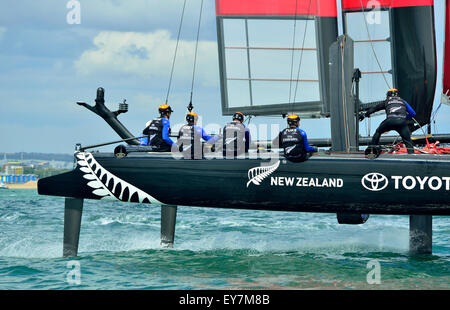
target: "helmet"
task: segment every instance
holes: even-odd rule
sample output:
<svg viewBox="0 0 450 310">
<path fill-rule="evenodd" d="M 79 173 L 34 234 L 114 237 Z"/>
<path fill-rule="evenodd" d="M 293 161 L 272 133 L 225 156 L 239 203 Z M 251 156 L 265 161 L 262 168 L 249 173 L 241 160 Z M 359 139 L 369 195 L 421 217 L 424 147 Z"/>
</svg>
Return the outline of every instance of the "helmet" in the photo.
<svg viewBox="0 0 450 310">
<path fill-rule="evenodd" d="M 388 90 L 386 95 L 387 97 L 391 97 L 398 96 L 399 94 L 399 93 L 398 89 L 394 88 Z"/>
<path fill-rule="evenodd" d="M 193 123 L 198 119 L 198 115 L 197 114 L 193 112 L 188 112 L 190 113 L 187 113 L 186 117 L 186 121 L 189 123 Z"/>
<path fill-rule="evenodd" d="M 166 114 L 170 112 L 174 112 L 173 111 L 169 105 L 165 104 L 159 106 L 159 113 L 162 115 Z"/>
<path fill-rule="evenodd" d="M 288 116 L 287 121 L 288 125 L 293 125 L 299 122 L 300 121 L 300 117 L 298 115 L 294 114 Z"/>
<path fill-rule="evenodd" d="M 244 120 L 244 114 L 241 112 L 235 112 L 233 115 L 233 120 L 236 119 L 240 121 L 242 123 Z"/>
</svg>

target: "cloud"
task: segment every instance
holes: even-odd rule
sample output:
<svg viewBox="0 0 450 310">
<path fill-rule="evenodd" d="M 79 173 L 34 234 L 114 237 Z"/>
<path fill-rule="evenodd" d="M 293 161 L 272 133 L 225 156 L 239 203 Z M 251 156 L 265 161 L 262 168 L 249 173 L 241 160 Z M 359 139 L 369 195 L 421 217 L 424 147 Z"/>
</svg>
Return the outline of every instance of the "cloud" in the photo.
<svg viewBox="0 0 450 310">
<path fill-rule="evenodd" d="M 158 30 L 150 33 L 128 32 L 100 32 L 93 41 L 95 47 L 82 53 L 79 59 L 75 61 L 75 68 L 78 74 L 85 75 L 105 74 L 112 75 L 129 75 L 151 80 L 156 83 L 167 83 L 170 75 L 176 42 L 167 30 Z M 217 44 L 213 41 L 199 41 L 196 72 L 196 82 L 206 86 L 218 86 L 218 71 Z M 195 41 L 180 40 L 177 55 L 174 72 L 174 79 L 180 79 L 185 82 L 191 82 L 195 49 Z"/>
<path fill-rule="evenodd" d="M 0 27 L 0 41 L 2 39 L 7 30 L 6 27 Z"/>
</svg>

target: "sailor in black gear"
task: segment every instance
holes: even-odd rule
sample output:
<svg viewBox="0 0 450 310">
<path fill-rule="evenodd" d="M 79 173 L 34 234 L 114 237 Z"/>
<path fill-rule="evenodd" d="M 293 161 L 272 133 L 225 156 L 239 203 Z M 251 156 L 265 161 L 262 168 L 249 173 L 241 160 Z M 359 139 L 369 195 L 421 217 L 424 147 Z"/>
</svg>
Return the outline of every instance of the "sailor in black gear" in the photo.
<svg viewBox="0 0 450 310">
<path fill-rule="evenodd" d="M 317 148 L 310 146 L 308 142 L 306 132 L 302 130 L 298 127 L 300 119 L 298 115 L 294 114 L 288 116 L 287 120 L 289 127 L 280 132 L 279 135 L 273 142 L 274 145 L 279 145 L 284 151 L 284 156 L 289 160 L 293 162 L 301 162 L 305 161 L 310 157 L 312 152 L 317 152 Z"/>
<path fill-rule="evenodd" d="M 193 112 L 189 112 L 186 117 L 187 124 L 181 127 L 178 136 L 177 145 L 179 146 L 179 150 L 183 155 L 185 159 L 203 159 L 203 148 L 202 139 L 208 143 L 213 144 L 220 138 L 218 137 L 212 137 L 206 134 L 206 132 L 200 127 L 196 125 L 198 119 L 198 115 Z"/>
<path fill-rule="evenodd" d="M 402 138 L 404 143 L 406 146 L 408 154 L 414 154 L 414 147 L 411 138 L 411 134 L 408 125 L 408 120 L 416 115 L 415 111 L 411 108 L 409 104 L 399 96 L 399 91 L 396 89 L 391 89 L 387 92 L 387 96 L 386 100 L 371 108 L 365 113 L 365 117 L 369 117 L 372 113 L 385 109 L 387 117 L 378 127 L 372 139 L 370 147 L 378 146 L 380 137 L 382 133 L 392 130 L 397 131 Z M 364 117 L 360 117 L 361 121 Z"/>
<path fill-rule="evenodd" d="M 152 150 L 158 152 L 170 152 L 172 147 L 177 147 L 175 143 L 171 140 L 169 136 L 171 131 L 169 119 L 173 111 L 169 105 L 165 104 L 158 107 L 159 108 L 160 117 L 153 119 L 143 131 L 143 134 L 148 136 L 148 145 L 152 146 Z"/>
<path fill-rule="evenodd" d="M 223 132 L 223 156 L 227 158 L 233 158 L 248 152 L 250 144 L 250 132 L 248 128 L 243 124 L 244 118 L 244 114 L 240 112 L 236 112 L 233 116 L 233 120 L 224 127 Z"/>
</svg>

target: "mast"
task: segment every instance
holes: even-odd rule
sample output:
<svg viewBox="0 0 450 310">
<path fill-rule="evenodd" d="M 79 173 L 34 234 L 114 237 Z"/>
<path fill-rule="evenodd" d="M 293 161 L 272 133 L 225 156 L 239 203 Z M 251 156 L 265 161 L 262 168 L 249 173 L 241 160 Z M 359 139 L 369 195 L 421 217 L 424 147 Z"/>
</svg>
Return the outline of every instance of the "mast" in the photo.
<svg viewBox="0 0 450 310">
<path fill-rule="evenodd" d="M 332 150 L 336 152 L 353 152 L 358 150 L 358 134 L 355 111 L 356 111 L 355 102 L 352 93 L 352 85 L 354 73 L 354 44 L 352 39 L 347 35 L 341 35 L 337 40 L 330 48 L 330 116 Z"/>
</svg>

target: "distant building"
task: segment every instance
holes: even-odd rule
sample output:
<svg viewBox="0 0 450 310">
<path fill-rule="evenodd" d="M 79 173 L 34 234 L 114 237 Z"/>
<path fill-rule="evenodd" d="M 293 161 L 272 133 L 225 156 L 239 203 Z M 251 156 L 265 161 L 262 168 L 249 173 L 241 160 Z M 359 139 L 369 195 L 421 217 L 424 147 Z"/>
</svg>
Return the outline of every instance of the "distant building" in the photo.
<svg viewBox="0 0 450 310">
<path fill-rule="evenodd" d="M 24 166 L 22 163 L 18 162 L 10 162 L 8 163 L 3 165 L 3 169 L 4 173 L 0 175 L 0 183 L 7 183 L 11 184 L 20 183 L 26 183 L 30 181 L 37 181 L 37 176 L 33 174 L 23 174 L 24 170 Z"/>
<path fill-rule="evenodd" d="M 34 166 L 36 170 L 37 169 L 45 169 L 50 168 L 50 163 L 48 162 L 40 162 Z"/>
<path fill-rule="evenodd" d="M 8 175 L 22 175 L 24 171 L 24 167 L 23 166 L 20 162 L 10 162 L 4 165 L 3 166 L 4 173 Z"/>
<path fill-rule="evenodd" d="M 0 175 L 0 183 L 12 184 L 19 183 L 26 183 L 32 181 L 37 181 L 37 176 L 32 174 L 12 175 L 4 174 L 6 175 Z"/>
</svg>

